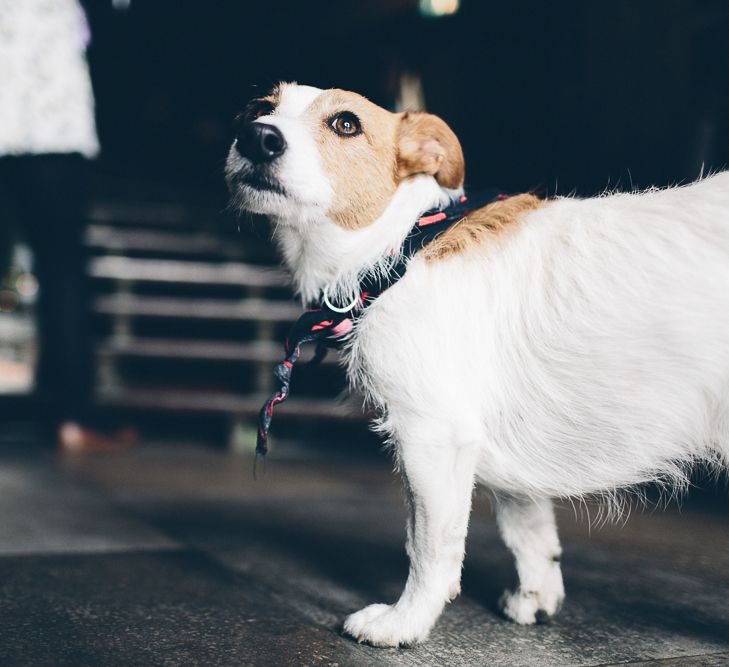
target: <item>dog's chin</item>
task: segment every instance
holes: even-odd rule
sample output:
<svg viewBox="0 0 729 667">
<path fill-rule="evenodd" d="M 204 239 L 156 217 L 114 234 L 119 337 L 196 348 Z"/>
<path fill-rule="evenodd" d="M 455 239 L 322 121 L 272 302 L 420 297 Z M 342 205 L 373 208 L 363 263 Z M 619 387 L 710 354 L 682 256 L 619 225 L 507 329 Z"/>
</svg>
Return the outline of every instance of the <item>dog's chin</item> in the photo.
<svg viewBox="0 0 729 667">
<path fill-rule="evenodd" d="M 241 171 L 229 175 L 227 179 L 233 205 L 240 210 L 256 214 L 267 215 L 277 215 L 288 208 L 289 197 L 284 187 L 275 179 L 269 176 L 245 171 Z"/>
</svg>

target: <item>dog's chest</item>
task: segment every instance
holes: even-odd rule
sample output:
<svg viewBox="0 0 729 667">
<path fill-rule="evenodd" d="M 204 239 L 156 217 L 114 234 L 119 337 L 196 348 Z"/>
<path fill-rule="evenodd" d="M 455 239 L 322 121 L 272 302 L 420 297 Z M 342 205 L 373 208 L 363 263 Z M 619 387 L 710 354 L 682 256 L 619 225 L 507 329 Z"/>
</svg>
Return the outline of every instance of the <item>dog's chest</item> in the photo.
<svg viewBox="0 0 729 667">
<path fill-rule="evenodd" d="M 438 408 L 458 401 L 462 393 L 472 391 L 476 395 L 475 378 L 467 372 L 477 354 L 474 332 L 469 325 L 469 302 L 476 297 L 483 303 L 486 297 L 481 276 L 453 264 L 450 271 L 440 271 L 417 258 L 410 265 L 404 277 L 367 308 L 355 326 L 353 337 L 346 349 L 347 369 L 351 384 L 375 404 L 389 412 L 397 408 L 434 411 Z M 469 295 L 457 289 L 461 280 L 469 284 Z M 480 327 L 482 340 L 489 335 Z"/>
</svg>

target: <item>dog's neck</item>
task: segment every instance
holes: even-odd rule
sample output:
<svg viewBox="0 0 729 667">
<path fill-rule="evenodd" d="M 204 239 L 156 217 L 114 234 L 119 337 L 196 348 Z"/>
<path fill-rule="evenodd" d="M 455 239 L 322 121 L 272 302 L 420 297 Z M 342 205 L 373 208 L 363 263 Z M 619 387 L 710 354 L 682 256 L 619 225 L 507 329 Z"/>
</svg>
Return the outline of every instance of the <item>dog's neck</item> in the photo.
<svg viewBox="0 0 729 667">
<path fill-rule="evenodd" d="M 382 260 L 398 250 L 413 224 L 422 213 L 430 209 L 445 206 L 463 192 L 441 188 L 432 177 L 423 175 L 411 178 L 401 183 L 381 216 L 368 226 L 355 230 L 344 229 L 325 216 L 315 216 L 302 220 L 291 221 L 278 218 L 270 219 L 274 229 L 274 238 L 282 253 L 284 261 L 291 272 L 295 289 L 305 303 L 316 301 L 326 286 L 333 296 L 343 301 L 355 293 L 360 277 L 371 270 L 375 270 Z"/>
</svg>

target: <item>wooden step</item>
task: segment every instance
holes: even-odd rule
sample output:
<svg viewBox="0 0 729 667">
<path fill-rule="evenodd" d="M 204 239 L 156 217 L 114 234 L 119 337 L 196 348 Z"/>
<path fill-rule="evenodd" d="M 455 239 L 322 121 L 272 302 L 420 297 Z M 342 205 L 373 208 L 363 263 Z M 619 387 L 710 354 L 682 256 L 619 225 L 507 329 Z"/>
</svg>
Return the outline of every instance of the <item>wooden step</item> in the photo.
<svg viewBox="0 0 729 667">
<path fill-rule="evenodd" d="M 195 231 L 188 232 L 173 230 L 117 227 L 118 226 L 94 224 L 87 226 L 85 244 L 92 248 L 119 254 L 140 253 L 159 256 L 174 255 L 195 257 L 214 256 L 231 260 L 255 259 L 258 264 L 262 259 L 270 263 L 276 262 L 275 254 L 270 244 L 264 238 L 257 238 L 250 234 L 233 238 L 230 234 L 217 234 Z"/>
<path fill-rule="evenodd" d="M 91 221 L 101 223 L 112 223 L 116 225 L 148 225 L 154 227 L 166 227 L 175 228 L 200 226 L 200 211 L 194 211 L 187 203 L 181 204 L 168 202 L 126 201 L 97 201 L 92 202 L 89 208 L 88 216 Z"/>
<path fill-rule="evenodd" d="M 270 341 L 238 342 L 207 340 L 190 340 L 128 337 L 114 337 L 98 343 L 96 349 L 98 355 L 120 357 L 215 361 L 260 363 L 275 364 L 283 360 L 284 354 L 283 344 Z M 301 362 L 305 363 L 313 357 L 315 345 L 307 345 L 302 348 Z M 336 363 L 338 357 L 335 351 L 330 351 L 323 363 Z"/>
<path fill-rule="evenodd" d="M 219 263 L 160 259 L 144 259 L 123 257 L 105 256 L 92 258 L 89 263 L 88 268 L 89 275 L 95 278 L 121 281 L 150 282 L 220 286 L 265 287 L 279 288 L 289 286 L 289 279 L 284 271 L 235 262 L 223 262 Z"/>
<path fill-rule="evenodd" d="M 246 417 L 256 417 L 267 396 L 244 396 L 227 392 L 161 389 L 143 389 L 125 388 L 127 389 L 100 392 L 95 400 L 100 407 L 149 411 L 187 412 L 198 413 L 218 413 Z M 277 417 L 347 420 L 365 419 L 362 413 L 333 399 L 292 398 L 276 408 Z"/>
<path fill-rule="evenodd" d="M 126 228 L 109 225 L 92 224 L 87 227 L 85 241 L 88 246 L 113 251 L 117 253 L 134 252 L 190 254 L 216 254 L 227 255 L 231 254 L 231 245 L 226 239 L 209 234 L 198 232 L 184 232 L 150 229 Z"/>
<path fill-rule="evenodd" d="M 94 311 L 99 314 L 117 316 L 171 318 L 241 321 L 280 322 L 294 322 L 302 312 L 302 308 L 293 302 L 256 299 L 233 300 L 219 299 L 198 299 L 178 297 L 154 297 L 119 294 L 95 297 L 93 304 Z"/>
</svg>

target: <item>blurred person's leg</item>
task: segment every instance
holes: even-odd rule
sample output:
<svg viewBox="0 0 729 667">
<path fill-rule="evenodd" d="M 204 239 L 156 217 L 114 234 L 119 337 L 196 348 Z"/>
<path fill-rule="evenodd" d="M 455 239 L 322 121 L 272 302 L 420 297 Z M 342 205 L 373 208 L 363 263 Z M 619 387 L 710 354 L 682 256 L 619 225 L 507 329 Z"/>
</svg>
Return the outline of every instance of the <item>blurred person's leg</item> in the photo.
<svg viewBox="0 0 729 667">
<path fill-rule="evenodd" d="M 0 281 L 7 276 L 12 260 L 17 231 L 17 220 L 16 205 L 10 189 L 6 172 L 6 165 L 9 161 L 0 156 Z"/>
<path fill-rule="evenodd" d="M 9 214 L 4 205 L 4 192 L 0 188 L 0 281 L 4 278 L 10 267 L 13 245 L 13 240 L 11 232 L 11 228 L 9 222 Z"/>
<path fill-rule="evenodd" d="M 86 255 L 83 239 L 85 216 L 87 161 L 78 154 L 6 157 L 3 172 L 16 201 L 23 230 L 34 255 L 35 270 L 40 286 L 37 307 L 39 354 L 36 376 L 36 389 L 49 427 L 54 431 L 59 424 L 68 420 L 83 422 L 87 421 L 92 387 L 92 352 L 90 331 L 89 298 L 85 273 Z"/>
<path fill-rule="evenodd" d="M 58 436 L 63 446 L 79 449 L 113 446 L 115 441 L 89 429 L 93 383 L 93 344 L 91 332 L 90 294 L 86 272 L 87 254 L 84 242 L 88 169 L 87 160 L 76 154 L 6 157 L 1 161 L 0 176 L 11 190 L 16 203 L 24 232 L 34 254 L 35 270 L 40 286 L 37 308 L 39 355 L 36 373 L 36 389 L 43 420 L 51 438 Z"/>
</svg>

